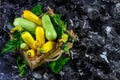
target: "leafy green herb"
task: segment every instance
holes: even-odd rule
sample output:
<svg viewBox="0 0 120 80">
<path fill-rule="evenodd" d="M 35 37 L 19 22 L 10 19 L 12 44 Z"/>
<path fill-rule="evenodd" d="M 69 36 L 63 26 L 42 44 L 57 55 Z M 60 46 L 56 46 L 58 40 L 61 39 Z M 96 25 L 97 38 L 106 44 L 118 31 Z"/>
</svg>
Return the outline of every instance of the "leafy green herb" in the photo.
<svg viewBox="0 0 120 80">
<path fill-rule="evenodd" d="M 62 36 L 64 32 L 65 30 L 66 32 L 66 24 L 61 20 L 61 16 L 58 14 L 53 15 L 55 16 L 51 16 L 51 22 L 52 22 L 57 33 L 57 39 L 60 39 Z"/>
<path fill-rule="evenodd" d="M 66 53 L 69 53 L 69 47 L 67 43 L 63 43 L 61 47 Z"/>
<path fill-rule="evenodd" d="M 69 35 L 68 36 L 68 42 L 72 42 L 73 44 L 74 40 L 73 37 Z"/>
<path fill-rule="evenodd" d="M 20 44 L 23 42 L 20 36 L 21 35 L 20 32 L 17 32 L 11 35 L 15 38 L 10 38 L 7 43 L 6 42 L 4 49 L 3 47 L 2 52 L 3 54 L 8 52 L 12 52 L 16 50 L 18 47 L 19 49 Z"/>
<path fill-rule="evenodd" d="M 40 3 L 39 5 L 38 3 L 34 8 L 33 6 L 32 12 L 36 14 L 38 16 L 42 14 L 43 13 L 41 7 Z"/>
<path fill-rule="evenodd" d="M 54 73 L 58 74 L 66 63 L 68 62 L 70 58 L 68 57 L 62 58 L 64 57 L 60 57 L 57 61 L 54 61 L 49 64 L 49 66 Z"/>
<path fill-rule="evenodd" d="M 20 54 L 17 59 L 17 64 L 20 74 L 18 75 L 23 76 L 25 73 L 25 69 L 27 65 L 26 61 L 24 59 Z"/>
</svg>

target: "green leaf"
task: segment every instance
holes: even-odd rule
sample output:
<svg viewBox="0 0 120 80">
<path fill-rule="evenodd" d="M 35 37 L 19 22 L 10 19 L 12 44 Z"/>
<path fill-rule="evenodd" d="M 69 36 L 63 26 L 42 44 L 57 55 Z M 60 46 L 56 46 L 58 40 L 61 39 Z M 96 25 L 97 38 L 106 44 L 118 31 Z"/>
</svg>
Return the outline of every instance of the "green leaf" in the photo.
<svg viewBox="0 0 120 80">
<path fill-rule="evenodd" d="M 18 75 L 23 76 L 25 73 L 25 68 L 27 67 L 27 63 L 26 62 L 22 56 L 23 55 L 19 55 L 17 59 L 17 63 L 16 61 L 20 74 Z"/>
<path fill-rule="evenodd" d="M 22 76 L 25 74 L 25 70 L 22 70 L 19 75 Z"/>
<path fill-rule="evenodd" d="M 66 32 L 66 26 L 65 22 L 61 20 L 61 16 L 58 14 L 53 15 L 55 16 L 51 16 L 51 21 L 57 33 L 57 39 L 60 39 L 62 36 L 64 32 L 65 30 Z"/>
<path fill-rule="evenodd" d="M 73 43 L 74 41 L 73 37 L 69 35 L 68 36 L 68 42 L 69 42 Z"/>
<path fill-rule="evenodd" d="M 42 14 L 43 13 L 41 7 L 40 3 L 39 5 L 38 3 L 36 6 L 32 8 L 32 12 L 38 16 Z"/>
<path fill-rule="evenodd" d="M 49 66 L 54 73 L 58 74 L 66 63 L 68 62 L 70 58 L 68 57 L 62 58 L 64 57 L 60 57 L 57 61 L 54 61 L 49 64 Z"/>
<path fill-rule="evenodd" d="M 67 43 L 63 43 L 61 47 L 65 52 L 69 53 L 69 47 Z"/>
<path fill-rule="evenodd" d="M 2 54 L 9 52 L 13 52 L 14 51 L 18 48 L 19 48 L 21 43 L 23 42 L 20 36 L 22 34 L 18 32 L 15 33 L 11 35 L 16 39 L 12 39 L 12 38 L 8 40 L 8 41 L 5 45 L 5 46 L 2 50 Z"/>
</svg>

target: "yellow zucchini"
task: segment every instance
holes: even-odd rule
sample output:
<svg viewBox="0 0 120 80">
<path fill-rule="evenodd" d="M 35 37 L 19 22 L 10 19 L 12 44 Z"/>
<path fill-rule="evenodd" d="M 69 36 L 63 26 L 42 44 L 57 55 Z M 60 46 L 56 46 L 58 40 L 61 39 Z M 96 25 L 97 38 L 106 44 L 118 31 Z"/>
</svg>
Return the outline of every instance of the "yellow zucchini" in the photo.
<svg viewBox="0 0 120 80">
<path fill-rule="evenodd" d="M 42 23 L 41 19 L 36 15 L 30 11 L 29 10 L 25 10 L 24 9 L 23 14 L 22 16 L 26 19 L 35 23 L 39 25 L 43 24 Z"/>
<path fill-rule="evenodd" d="M 16 26 L 9 31 L 12 33 L 14 33 L 16 31 L 20 32 L 24 30 L 23 28 L 19 26 Z"/>
<path fill-rule="evenodd" d="M 53 49 L 55 47 L 56 43 L 57 42 L 52 41 L 48 41 L 44 44 L 43 45 L 40 50 L 40 53 L 46 53 Z"/>
<path fill-rule="evenodd" d="M 34 39 L 30 33 L 26 31 L 22 33 L 21 36 L 24 42 L 28 45 L 30 45 L 28 46 L 32 49 L 34 49 L 33 45 L 34 43 Z"/>
<path fill-rule="evenodd" d="M 31 49 L 27 51 L 26 54 L 27 56 L 31 58 L 35 57 L 35 51 Z"/>
<path fill-rule="evenodd" d="M 35 30 L 36 40 L 37 41 L 39 42 L 39 46 L 40 48 L 42 44 L 43 45 L 45 42 L 45 38 L 44 29 L 42 27 L 38 26 L 37 26 Z"/>
</svg>

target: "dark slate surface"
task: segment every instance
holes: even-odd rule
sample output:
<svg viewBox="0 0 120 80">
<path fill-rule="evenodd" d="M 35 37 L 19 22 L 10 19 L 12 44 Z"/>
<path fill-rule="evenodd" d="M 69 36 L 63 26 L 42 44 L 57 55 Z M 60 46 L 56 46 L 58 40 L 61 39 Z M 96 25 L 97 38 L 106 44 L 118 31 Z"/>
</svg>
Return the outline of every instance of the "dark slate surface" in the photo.
<svg viewBox="0 0 120 80">
<path fill-rule="evenodd" d="M 0 52 L 7 40 L 9 39 L 8 32 L 9 31 L 5 24 L 8 22 L 13 22 L 13 19 L 21 15 L 22 10 L 26 9 L 30 9 L 35 5 L 40 2 L 43 7 L 43 11 L 46 11 L 46 7 L 49 6 L 54 9 L 55 12 L 58 13 L 62 14 L 62 19 L 68 23 L 68 29 L 73 29 L 76 34 L 78 35 L 76 39 L 75 43 L 73 47 L 70 51 L 71 55 L 71 60 L 64 66 L 62 71 L 58 74 L 56 74 L 52 73 L 49 69 L 40 67 L 32 72 L 27 68 L 25 76 L 21 77 L 19 76 L 19 72 L 17 67 L 16 64 L 16 57 L 17 57 L 19 53 L 18 52 L 3 54 L 5 55 L 0 55 L 0 80 L 120 80 L 120 1 L 118 0 L 0 0 Z"/>
</svg>

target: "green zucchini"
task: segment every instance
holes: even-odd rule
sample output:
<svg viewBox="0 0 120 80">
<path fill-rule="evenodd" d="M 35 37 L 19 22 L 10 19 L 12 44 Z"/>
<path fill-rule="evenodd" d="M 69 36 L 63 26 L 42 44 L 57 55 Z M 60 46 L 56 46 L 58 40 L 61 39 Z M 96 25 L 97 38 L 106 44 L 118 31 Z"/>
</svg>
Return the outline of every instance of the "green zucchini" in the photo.
<svg viewBox="0 0 120 80">
<path fill-rule="evenodd" d="M 23 18 L 15 18 L 14 23 L 13 21 L 14 26 L 19 26 L 33 34 L 35 33 L 35 30 L 36 24 L 30 21 Z"/>
<path fill-rule="evenodd" d="M 29 48 L 27 44 L 26 43 L 22 43 L 20 46 L 21 49 L 24 50 L 28 50 Z"/>
<path fill-rule="evenodd" d="M 49 40 L 55 40 L 57 38 L 57 34 L 52 23 L 51 22 L 50 17 L 46 14 L 45 13 L 42 17 L 42 24 L 45 31 L 45 35 L 48 41 Z"/>
</svg>

